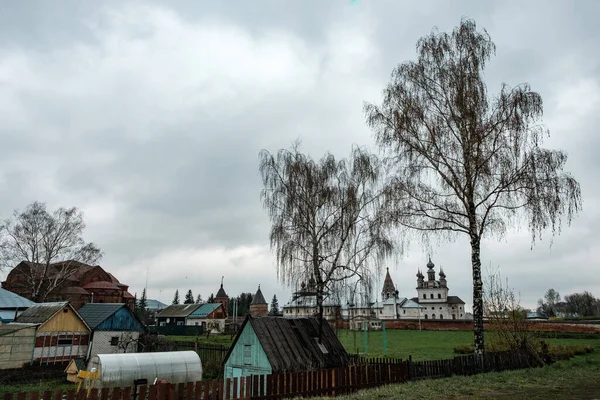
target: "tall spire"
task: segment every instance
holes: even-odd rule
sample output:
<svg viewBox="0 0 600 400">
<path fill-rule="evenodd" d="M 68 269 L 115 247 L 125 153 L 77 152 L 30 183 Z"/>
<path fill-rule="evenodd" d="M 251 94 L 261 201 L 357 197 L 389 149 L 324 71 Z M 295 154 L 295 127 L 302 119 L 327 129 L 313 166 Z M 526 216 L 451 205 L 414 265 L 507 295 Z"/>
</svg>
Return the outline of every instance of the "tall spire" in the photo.
<svg viewBox="0 0 600 400">
<path fill-rule="evenodd" d="M 381 294 L 382 301 L 384 301 L 391 297 L 395 297 L 395 286 L 390 275 L 389 271 L 389 267 L 387 267 L 386 270 L 386 275 L 384 281 L 383 288 Z"/>
</svg>

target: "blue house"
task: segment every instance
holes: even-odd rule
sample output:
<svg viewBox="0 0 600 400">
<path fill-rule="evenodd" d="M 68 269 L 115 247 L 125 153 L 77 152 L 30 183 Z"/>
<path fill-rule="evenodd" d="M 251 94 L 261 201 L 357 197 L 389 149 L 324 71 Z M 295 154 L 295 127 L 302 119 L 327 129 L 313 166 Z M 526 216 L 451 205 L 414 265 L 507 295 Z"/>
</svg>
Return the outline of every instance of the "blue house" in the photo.
<svg viewBox="0 0 600 400">
<path fill-rule="evenodd" d="M 0 288 L 0 325 L 3 324 L 12 322 L 16 317 L 29 307 L 35 304 L 34 302 L 18 295 L 10 291 Z"/>
<path fill-rule="evenodd" d="M 346 366 L 349 361 L 349 356 L 328 323 L 324 321 L 322 339 L 319 343 L 319 320 L 315 318 L 302 318 L 290 319 L 279 317 L 254 317 L 248 316 L 244 322 L 238 334 L 224 360 L 224 377 L 229 378 L 285 372 L 313 370 Z"/>
<path fill-rule="evenodd" d="M 89 353 L 89 358 L 99 354 L 130 353 L 137 352 L 139 336 L 145 329 L 143 325 L 126 304 L 122 303 L 87 303 L 78 311 L 81 316 L 90 327 L 92 331 L 91 336 L 91 349 Z"/>
</svg>

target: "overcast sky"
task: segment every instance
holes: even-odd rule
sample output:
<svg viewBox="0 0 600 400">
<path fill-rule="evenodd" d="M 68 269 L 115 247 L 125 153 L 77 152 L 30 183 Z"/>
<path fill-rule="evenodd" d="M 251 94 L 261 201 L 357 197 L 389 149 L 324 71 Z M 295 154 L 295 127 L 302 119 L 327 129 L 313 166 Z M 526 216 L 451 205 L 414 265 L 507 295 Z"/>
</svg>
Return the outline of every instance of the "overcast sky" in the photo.
<svg viewBox="0 0 600 400">
<path fill-rule="evenodd" d="M 85 239 L 97 243 L 105 253 L 101 265 L 131 287 L 130 291 L 141 293 L 148 270 L 148 296 L 169 303 L 176 289 L 202 294 L 204 298 L 218 290 L 222 275 L 229 295 L 255 291 L 259 283 L 268 301 L 276 293 L 282 305 L 289 300 L 290 290 L 277 282 L 273 256 L 268 247 L 269 221 L 259 202 L 261 183 L 257 170 L 259 149 L 276 151 L 300 136 L 305 151 L 318 158 L 326 151 L 345 157 L 354 143 L 373 146 L 373 136 L 365 124 L 362 108 L 365 101 L 378 103 L 393 68 L 403 61 L 415 59 L 415 42 L 435 26 L 446 32 L 458 25 L 462 16 L 474 18 L 479 26 L 488 30 L 498 49 L 486 72 L 489 92 L 495 93 L 503 81 L 512 85 L 527 82 L 544 97 L 546 123 L 552 136 L 544 145 L 569 152 L 567 167 L 581 183 L 585 211 L 549 245 L 547 238 L 531 250 L 526 225 L 499 242 L 490 240 L 483 243 L 482 264 L 497 267 L 521 295 L 523 305 L 533 306 L 547 288 L 554 288 L 563 295 L 587 289 L 600 297 L 600 212 L 595 208 L 599 199 L 600 105 L 600 3 L 596 1 L 423 1 L 344 0 L 334 1 L 121 1 L 86 2 L 74 1 L 4 1 L 0 7 L 0 214 L 4 217 L 36 200 L 46 202 L 49 208 L 76 206 L 84 211 L 87 224 Z M 466 237 L 433 248 L 432 260 L 446 272 L 451 295 L 458 295 L 471 306 L 470 248 Z M 401 260 L 389 260 L 390 272 L 402 296 L 416 296 L 416 271 L 427 263 L 427 254 L 416 242 Z"/>
</svg>

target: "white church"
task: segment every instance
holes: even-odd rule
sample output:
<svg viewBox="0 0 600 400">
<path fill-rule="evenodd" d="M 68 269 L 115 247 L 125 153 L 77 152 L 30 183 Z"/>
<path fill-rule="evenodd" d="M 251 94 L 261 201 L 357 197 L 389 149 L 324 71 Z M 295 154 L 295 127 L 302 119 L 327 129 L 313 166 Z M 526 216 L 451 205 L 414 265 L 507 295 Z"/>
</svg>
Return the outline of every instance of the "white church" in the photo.
<svg viewBox="0 0 600 400">
<path fill-rule="evenodd" d="M 387 270 L 381 294 L 382 301 L 365 304 L 351 304 L 341 305 L 326 301 L 324 305 L 324 317 L 331 321 L 339 319 L 349 321 L 350 329 L 359 329 L 365 321 L 370 321 L 371 328 L 377 329 L 383 320 L 398 320 L 405 319 L 416 320 L 420 319 L 427 320 L 462 320 L 467 319 L 464 302 L 457 296 L 450 296 L 445 273 L 441 268 L 438 280 L 435 275 L 434 264 L 430 258 L 427 267 L 427 281 L 419 269 L 417 276 L 417 297 L 409 298 L 399 296 L 388 269 Z M 312 287 L 315 283 L 311 280 L 307 288 L 303 283 L 301 290 L 295 292 L 291 301 L 284 306 L 283 316 L 287 318 L 296 318 L 317 315 L 316 294 Z"/>
</svg>

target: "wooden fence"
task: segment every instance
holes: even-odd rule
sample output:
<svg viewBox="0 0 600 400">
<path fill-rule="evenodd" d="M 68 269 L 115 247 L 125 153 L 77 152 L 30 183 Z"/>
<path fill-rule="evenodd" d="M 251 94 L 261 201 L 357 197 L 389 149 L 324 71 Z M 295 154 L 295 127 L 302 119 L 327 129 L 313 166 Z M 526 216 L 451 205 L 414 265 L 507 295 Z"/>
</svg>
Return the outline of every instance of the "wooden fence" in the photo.
<svg viewBox="0 0 600 400">
<path fill-rule="evenodd" d="M 424 361 L 417 361 L 386 358 L 371 358 L 352 356 L 350 365 L 346 367 L 313 371 L 307 371 L 222 379 L 206 379 L 200 382 L 194 382 L 177 384 L 161 383 L 150 386 L 138 386 L 137 391 L 132 387 L 108 389 L 75 392 L 74 390 L 65 393 L 57 392 L 5 394 L 4 400 L 187 400 L 218 400 L 239 399 L 274 400 L 293 397 L 334 396 L 352 393 L 362 389 L 397 383 L 403 383 L 412 380 L 446 377 L 454 375 L 470 375 L 484 372 L 501 371 L 542 366 L 543 362 L 535 355 L 530 353 L 517 353 L 507 352 L 486 353 L 482 356 L 468 355 L 446 360 Z"/>
<path fill-rule="evenodd" d="M 9 393 L 4 396 L 4 400 L 174 400 L 221 400 L 234 399 L 273 400 L 296 397 L 335 396 L 352 393 L 362 389 L 394 383 L 400 383 L 408 381 L 408 370 L 406 362 L 393 364 L 379 364 L 363 365 L 313 371 L 260 375 L 238 378 L 219 379 L 177 384 L 161 383 L 149 386 L 139 386 L 136 391 L 133 387 L 93 389 L 88 392 L 84 389 L 78 392 L 71 390 L 66 393 L 45 391 L 41 395 L 37 392 L 13 394 Z"/>
<path fill-rule="evenodd" d="M 425 361 L 419 361 L 415 362 L 410 359 L 408 361 L 409 376 L 411 380 L 448 377 L 455 375 L 471 375 L 479 373 L 492 372 L 536 367 L 540 367 L 544 365 L 542 361 L 534 354 L 527 352 L 521 352 L 506 351 L 502 352 L 495 352 L 485 353 L 481 356 L 472 355 L 458 356 L 452 359 Z"/>
</svg>

